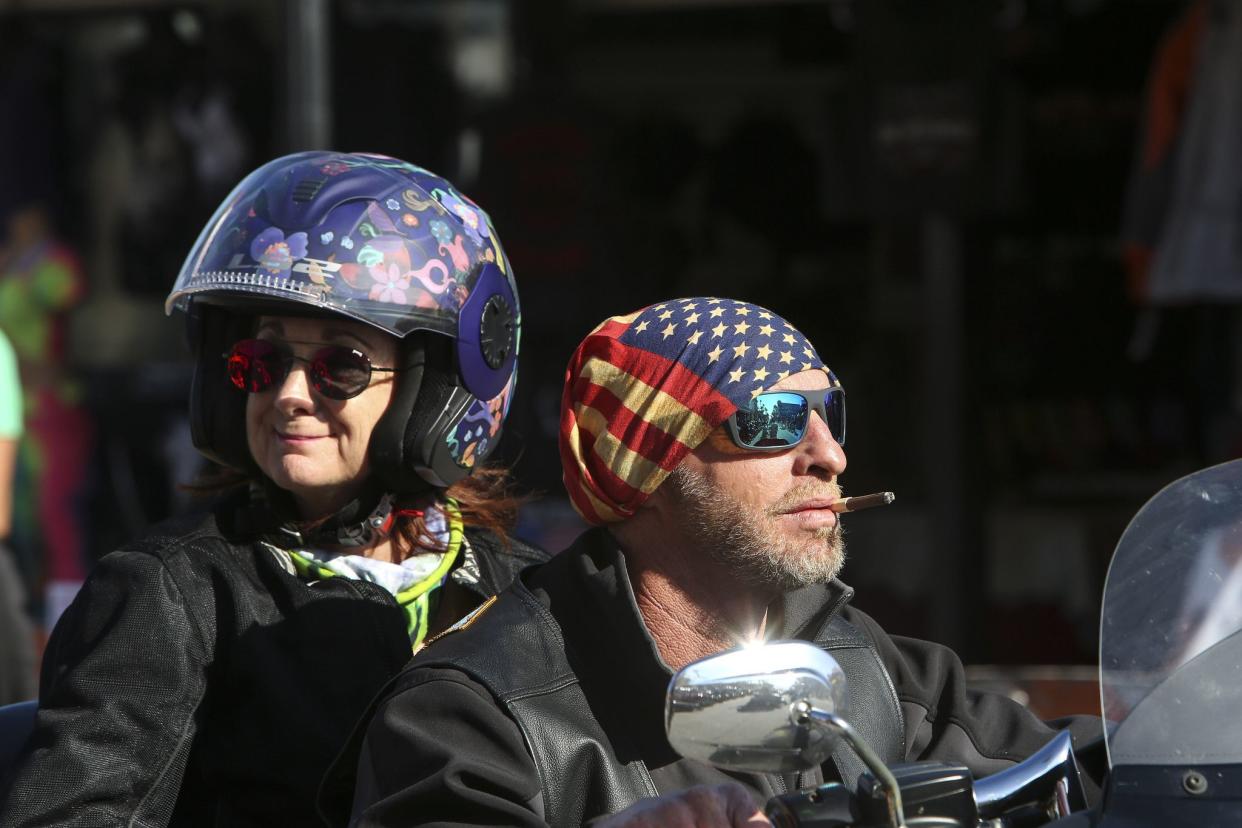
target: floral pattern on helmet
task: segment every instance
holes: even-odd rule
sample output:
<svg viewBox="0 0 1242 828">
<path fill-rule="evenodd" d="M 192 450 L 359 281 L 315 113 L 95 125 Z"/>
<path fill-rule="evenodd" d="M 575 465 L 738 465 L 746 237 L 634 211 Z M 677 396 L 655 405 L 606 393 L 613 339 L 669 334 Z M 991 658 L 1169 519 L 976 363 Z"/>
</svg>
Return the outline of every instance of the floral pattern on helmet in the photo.
<svg viewBox="0 0 1242 828">
<path fill-rule="evenodd" d="M 295 260 L 305 257 L 307 253 L 307 234 L 303 232 L 296 232 L 286 236 L 284 231 L 275 227 L 270 227 L 255 236 L 249 247 L 250 257 L 259 264 L 260 269 L 267 274 L 273 276 L 287 277 Z"/>
<path fill-rule="evenodd" d="M 165 302 L 166 311 L 216 302 L 243 311 L 252 300 L 257 312 L 272 302 L 346 316 L 373 325 L 399 338 L 420 330 L 452 337 L 459 378 L 471 402 L 436 434 L 436 464 L 446 461 L 445 480 L 453 478 L 452 465 L 472 469 L 494 449 L 514 389 L 521 314 L 512 270 L 486 213 L 448 181 L 416 165 L 383 156 L 310 151 L 273 159 L 245 177 L 219 206 L 190 251 Z M 489 372 L 484 344 L 470 337 L 480 330 L 480 315 L 493 294 L 507 298 L 513 325 L 513 346 L 501 367 Z"/>
<path fill-rule="evenodd" d="M 484 245 L 483 238 L 490 236 L 490 228 L 480 209 L 467 199 L 454 192 L 447 192 L 441 189 L 435 189 L 432 193 L 448 211 L 459 219 L 466 233 L 475 244 L 480 246 Z"/>
<path fill-rule="evenodd" d="M 250 291 L 323 305 L 391 327 L 399 336 L 412 326 L 453 333 L 457 314 L 466 302 L 483 264 L 494 263 L 508 276 L 508 266 L 485 212 L 447 181 L 418 166 L 380 156 L 305 152 L 256 171 L 232 193 L 198 243 L 169 300 L 203 290 Z M 411 322 L 403 322 L 399 308 L 409 308 Z"/>
<path fill-rule="evenodd" d="M 475 400 L 446 439 L 453 460 L 465 468 L 474 468 L 478 458 L 486 456 L 493 442 L 497 439 L 507 413 L 516 381 L 516 372 L 502 392 L 490 401 Z"/>
</svg>

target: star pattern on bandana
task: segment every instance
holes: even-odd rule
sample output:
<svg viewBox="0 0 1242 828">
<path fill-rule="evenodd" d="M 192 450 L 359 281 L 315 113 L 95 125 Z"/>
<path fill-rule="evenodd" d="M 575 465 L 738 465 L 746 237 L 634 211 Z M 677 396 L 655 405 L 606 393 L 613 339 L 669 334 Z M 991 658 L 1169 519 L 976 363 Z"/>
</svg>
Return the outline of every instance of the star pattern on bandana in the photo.
<svg viewBox="0 0 1242 828">
<path fill-rule="evenodd" d="M 712 298 L 672 300 L 652 306 L 638 313 L 622 337 L 622 341 L 679 362 L 706 380 L 739 405 L 791 374 L 814 368 L 826 368 L 807 339 L 781 317 L 758 306 L 733 300 Z"/>
<path fill-rule="evenodd" d="M 597 525 L 628 519 L 692 449 L 736 411 L 754 406 L 754 398 L 786 377 L 807 370 L 824 371 L 831 387 L 841 387 L 804 336 L 777 314 L 756 305 L 722 298 L 694 297 L 668 301 L 603 321 L 578 347 L 569 361 L 559 436 L 565 485 L 576 510 L 589 522 Z"/>
</svg>

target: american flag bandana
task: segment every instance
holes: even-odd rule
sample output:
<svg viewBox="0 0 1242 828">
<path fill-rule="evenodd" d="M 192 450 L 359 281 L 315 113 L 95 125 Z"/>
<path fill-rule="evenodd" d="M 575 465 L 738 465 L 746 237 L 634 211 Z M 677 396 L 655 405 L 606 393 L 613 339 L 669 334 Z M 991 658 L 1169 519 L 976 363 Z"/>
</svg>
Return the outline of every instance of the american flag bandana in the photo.
<svg viewBox="0 0 1242 828">
<path fill-rule="evenodd" d="M 740 407 L 788 375 L 811 369 L 823 369 L 834 386 L 839 384 L 807 339 L 783 318 L 759 306 L 730 299 L 699 297 L 666 301 L 601 323 L 576 349 L 568 366 L 562 399 L 559 441 L 564 483 L 575 508 L 587 522 L 598 525 L 627 519 L 707 435 Z"/>
</svg>

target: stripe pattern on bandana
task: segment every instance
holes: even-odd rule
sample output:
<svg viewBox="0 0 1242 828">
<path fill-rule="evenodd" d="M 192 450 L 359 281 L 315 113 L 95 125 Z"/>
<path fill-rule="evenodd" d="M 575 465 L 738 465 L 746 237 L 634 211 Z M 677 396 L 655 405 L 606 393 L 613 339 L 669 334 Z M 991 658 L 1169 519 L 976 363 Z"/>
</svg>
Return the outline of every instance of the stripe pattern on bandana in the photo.
<svg viewBox="0 0 1242 828">
<path fill-rule="evenodd" d="M 813 369 L 823 370 L 833 384 L 839 384 L 806 338 L 781 317 L 760 306 L 729 299 L 698 297 L 662 302 L 639 311 L 606 320 L 582 341 L 569 362 L 562 399 L 559 444 L 565 485 L 575 509 L 588 522 L 598 525 L 627 519 L 706 436 L 749 400 L 791 374 Z"/>
</svg>

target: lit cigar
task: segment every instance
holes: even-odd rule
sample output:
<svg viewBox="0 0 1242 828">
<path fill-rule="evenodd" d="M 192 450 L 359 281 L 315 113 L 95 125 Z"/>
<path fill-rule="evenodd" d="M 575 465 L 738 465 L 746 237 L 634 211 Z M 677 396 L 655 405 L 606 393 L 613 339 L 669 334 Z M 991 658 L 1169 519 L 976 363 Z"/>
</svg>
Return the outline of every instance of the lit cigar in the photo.
<svg viewBox="0 0 1242 828">
<path fill-rule="evenodd" d="M 895 501 L 895 495 L 891 492 L 880 492 L 861 496 L 848 497 L 836 502 L 831 506 L 831 510 L 838 513 L 854 512 L 879 506 L 889 505 Z"/>
</svg>

